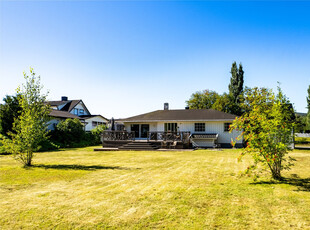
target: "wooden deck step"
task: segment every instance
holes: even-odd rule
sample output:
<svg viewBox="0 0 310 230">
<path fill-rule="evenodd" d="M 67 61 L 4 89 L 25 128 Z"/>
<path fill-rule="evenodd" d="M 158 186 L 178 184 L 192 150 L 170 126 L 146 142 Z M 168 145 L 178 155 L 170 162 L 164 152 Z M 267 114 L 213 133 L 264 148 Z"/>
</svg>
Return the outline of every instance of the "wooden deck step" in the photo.
<svg viewBox="0 0 310 230">
<path fill-rule="evenodd" d="M 129 143 L 124 145 L 118 148 L 121 150 L 156 150 L 160 148 L 161 147 L 157 145 L 149 142 L 131 142 Z"/>
</svg>

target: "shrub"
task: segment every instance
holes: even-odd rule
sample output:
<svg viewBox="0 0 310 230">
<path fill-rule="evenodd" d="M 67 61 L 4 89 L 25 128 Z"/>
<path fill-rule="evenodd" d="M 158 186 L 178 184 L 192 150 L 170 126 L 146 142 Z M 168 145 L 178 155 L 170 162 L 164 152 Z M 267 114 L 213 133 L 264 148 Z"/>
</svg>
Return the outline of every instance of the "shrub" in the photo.
<svg viewBox="0 0 310 230">
<path fill-rule="evenodd" d="M 51 139 L 52 141 L 53 139 L 56 143 L 60 143 L 61 147 L 70 147 L 71 143 L 78 143 L 83 140 L 85 133 L 83 129 L 83 124 L 77 119 L 67 119 L 63 121 L 62 121 L 57 124 L 56 129 L 52 132 Z"/>
<path fill-rule="evenodd" d="M 46 148 L 43 147 L 44 150 L 56 149 L 60 147 L 64 148 L 69 147 L 83 147 L 100 144 L 100 135 L 105 128 L 105 126 L 98 126 L 90 132 L 85 132 L 83 124 L 77 119 L 67 119 L 62 121 L 56 126 L 55 130 L 51 132 L 51 136 L 50 138 L 51 144 L 44 143 Z"/>
<path fill-rule="evenodd" d="M 95 137 L 95 144 L 100 144 L 101 142 L 101 135 L 103 131 L 107 129 L 108 128 L 104 125 L 98 125 L 97 127 L 92 130 L 91 129 L 91 133 L 93 137 L 94 139 Z"/>
</svg>

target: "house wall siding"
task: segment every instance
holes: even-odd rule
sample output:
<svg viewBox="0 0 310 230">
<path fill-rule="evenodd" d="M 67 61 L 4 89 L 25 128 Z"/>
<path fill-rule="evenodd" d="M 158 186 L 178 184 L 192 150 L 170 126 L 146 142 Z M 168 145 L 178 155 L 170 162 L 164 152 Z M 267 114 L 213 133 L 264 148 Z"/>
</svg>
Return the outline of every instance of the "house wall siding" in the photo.
<svg viewBox="0 0 310 230">
<path fill-rule="evenodd" d="M 101 118 L 103 117 L 97 116 L 96 117 L 92 117 L 87 119 L 85 119 L 86 124 L 87 123 L 85 127 L 85 131 L 89 131 L 95 128 L 95 127 L 92 126 L 92 122 L 94 121 L 97 122 L 101 122 L 105 123 L 106 126 L 108 124 L 108 120 Z"/>
<path fill-rule="evenodd" d="M 55 126 L 62 120 L 60 119 L 55 118 L 53 119 L 49 121 L 48 121 L 47 125 L 48 123 L 48 125 L 47 129 L 50 130 L 55 130 Z"/>
<path fill-rule="evenodd" d="M 77 114 L 80 116 L 81 115 L 90 115 L 87 111 L 82 102 L 81 102 L 75 106 L 70 112 L 72 114 L 74 114 L 74 109 L 79 109 L 79 112 L 81 108 L 82 109 L 84 110 L 84 114 L 79 114 L 81 113 Z"/>
<path fill-rule="evenodd" d="M 189 122 L 185 121 L 184 122 L 176 121 L 169 121 L 167 122 L 157 122 L 149 123 L 151 122 L 141 123 L 127 123 L 123 124 L 125 125 L 127 131 L 131 131 L 131 124 L 150 124 L 150 131 L 156 131 L 163 132 L 164 130 L 164 124 L 167 123 L 177 123 L 178 129 L 179 131 L 184 132 L 188 131 L 192 133 L 198 133 L 196 132 L 195 131 L 195 123 L 205 123 L 206 133 L 217 133 L 218 135 L 218 143 L 222 143 L 229 144 L 231 141 L 231 137 L 234 141 L 238 135 L 239 136 L 242 133 L 239 131 L 235 131 L 235 129 L 232 133 L 226 132 L 224 130 L 224 123 L 232 123 L 232 121 L 208 121 L 204 122 L 200 121 L 195 122 L 193 121 Z M 236 143 L 241 144 L 242 144 L 242 140 L 237 140 Z"/>
<path fill-rule="evenodd" d="M 124 126 L 125 124 L 125 129 L 130 132 L 131 130 L 131 125 L 134 124 L 149 124 L 150 130 L 152 132 L 158 131 L 157 129 L 158 125 L 157 127 L 157 122 L 147 122 L 143 123 L 143 122 L 141 123 L 125 123 Z"/>
</svg>

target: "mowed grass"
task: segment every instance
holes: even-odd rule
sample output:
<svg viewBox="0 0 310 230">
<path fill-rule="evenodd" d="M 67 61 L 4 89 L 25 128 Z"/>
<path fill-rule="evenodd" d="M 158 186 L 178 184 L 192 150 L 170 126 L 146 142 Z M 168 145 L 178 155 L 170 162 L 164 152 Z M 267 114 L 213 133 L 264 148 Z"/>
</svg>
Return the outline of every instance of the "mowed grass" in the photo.
<svg viewBox="0 0 310 230">
<path fill-rule="evenodd" d="M 0 156 L 0 229 L 33 229 L 37 228 L 52 229 L 73 229 L 77 228 L 88 229 L 112 228 L 133 229 L 156 228 L 181 229 L 246 229 L 286 229 L 291 228 L 310 229 L 310 151 L 295 151 L 291 154 L 297 161 L 291 171 L 284 174 L 287 179 L 282 183 L 271 182 L 267 176 L 254 183 L 251 178 L 239 176 L 240 172 L 246 168 L 250 158 L 246 159 L 239 164 L 236 160 L 240 150 L 225 150 L 221 151 L 207 150 L 201 150 L 190 152 L 160 151 L 130 151 L 94 152 L 93 147 L 62 151 L 37 153 L 34 162 L 35 167 L 27 169 L 23 168 L 9 156 Z"/>
</svg>

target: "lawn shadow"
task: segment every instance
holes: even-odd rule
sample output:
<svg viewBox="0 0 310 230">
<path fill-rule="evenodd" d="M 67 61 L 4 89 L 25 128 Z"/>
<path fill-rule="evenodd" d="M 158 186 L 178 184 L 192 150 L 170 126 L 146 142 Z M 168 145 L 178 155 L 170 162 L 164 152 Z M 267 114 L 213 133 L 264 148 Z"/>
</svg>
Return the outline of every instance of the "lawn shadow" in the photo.
<svg viewBox="0 0 310 230">
<path fill-rule="evenodd" d="M 139 168 L 132 168 L 116 166 L 111 166 L 93 165 L 83 165 L 75 164 L 65 165 L 61 164 L 51 165 L 40 164 L 37 164 L 32 166 L 32 167 L 37 168 L 52 169 L 71 170 L 87 170 L 91 171 L 100 170 L 105 170 L 109 169 L 118 170 L 126 170 L 141 169 Z"/>
<path fill-rule="evenodd" d="M 288 178 L 281 178 L 283 179 L 278 181 L 274 180 L 268 181 L 264 181 L 254 182 L 250 184 L 268 184 L 272 185 L 277 184 L 285 184 L 292 185 L 297 187 L 297 190 L 295 191 L 303 191 L 310 192 L 310 178 L 299 178 L 298 175 L 294 174 L 292 174 L 292 177 Z"/>
</svg>

